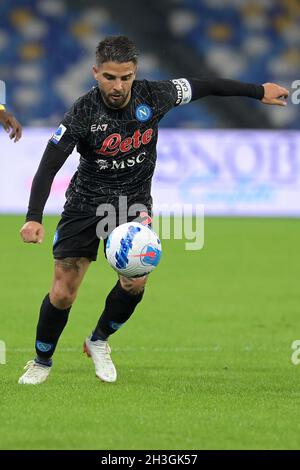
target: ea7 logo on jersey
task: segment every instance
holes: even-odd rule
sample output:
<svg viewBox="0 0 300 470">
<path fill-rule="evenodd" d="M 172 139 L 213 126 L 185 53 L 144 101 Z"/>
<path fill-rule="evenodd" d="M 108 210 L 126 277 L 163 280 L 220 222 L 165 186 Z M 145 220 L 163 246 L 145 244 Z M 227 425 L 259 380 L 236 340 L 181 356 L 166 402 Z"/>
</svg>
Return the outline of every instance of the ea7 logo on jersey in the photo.
<svg viewBox="0 0 300 470">
<path fill-rule="evenodd" d="M 104 131 L 106 131 L 108 127 L 108 124 L 93 124 L 91 127 L 91 132 Z"/>
<path fill-rule="evenodd" d="M 65 126 L 62 124 L 60 124 L 60 125 L 56 131 L 53 135 L 51 139 L 50 138 L 51 142 L 52 142 L 56 144 L 58 143 L 66 131 L 67 130 Z"/>
<path fill-rule="evenodd" d="M 190 102 L 192 97 L 192 92 L 190 84 L 188 80 L 184 78 L 180 78 L 182 79 L 177 79 L 171 80 L 174 85 L 175 85 L 177 92 L 177 99 L 175 104 L 177 105 L 181 105 L 186 104 Z"/>
</svg>

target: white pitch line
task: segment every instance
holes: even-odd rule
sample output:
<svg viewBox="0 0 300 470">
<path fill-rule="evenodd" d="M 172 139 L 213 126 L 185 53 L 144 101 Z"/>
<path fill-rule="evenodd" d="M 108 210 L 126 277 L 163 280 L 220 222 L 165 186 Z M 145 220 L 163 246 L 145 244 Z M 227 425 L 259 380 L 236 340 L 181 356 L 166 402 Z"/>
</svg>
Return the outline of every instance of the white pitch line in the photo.
<svg viewBox="0 0 300 470">
<path fill-rule="evenodd" d="M 148 347 L 138 346 L 136 347 L 112 347 L 113 352 L 124 352 L 122 353 L 131 352 L 168 352 L 172 353 L 191 352 L 224 352 L 228 351 L 251 352 L 259 352 L 266 351 L 269 349 L 262 347 L 246 346 L 242 348 L 237 349 L 226 347 L 228 348 L 223 348 L 219 346 L 211 347 Z M 6 352 L 11 353 L 34 353 L 34 348 L 6 348 Z M 82 352 L 82 348 L 58 348 L 56 352 L 69 353 L 75 353 Z M 286 351 L 286 348 L 272 348 L 272 352 L 281 352 Z"/>
<path fill-rule="evenodd" d="M 177 347 L 173 348 L 153 347 L 155 348 L 147 347 L 124 347 L 126 348 L 118 347 L 112 347 L 113 352 L 136 352 L 140 351 L 159 352 L 193 352 L 198 351 L 202 352 L 209 351 L 220 351 L 219 347 L 210 348 L 202 347 Z M 20 353 L 27 352 L 32 352 L 35 350 L 32 348 L 6 348 L 6 352 L 16 352 Z M 58 348 L 56 352 L 82 352 L 82 348 Z"/>
</svg>

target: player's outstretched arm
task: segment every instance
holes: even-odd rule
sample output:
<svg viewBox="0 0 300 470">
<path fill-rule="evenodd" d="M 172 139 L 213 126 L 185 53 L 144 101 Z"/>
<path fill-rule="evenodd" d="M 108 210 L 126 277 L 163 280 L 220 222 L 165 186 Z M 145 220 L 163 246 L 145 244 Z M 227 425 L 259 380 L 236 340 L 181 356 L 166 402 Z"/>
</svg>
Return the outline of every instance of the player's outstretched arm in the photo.
<svg viewBox="0 0 300 470">
<path fill-rule="evenodd" d="M 9 139 L 14 139 L 14 143 L 15 142 L 19 141 L 22 135 L 22 126 L 12 114 L 6 111 L 5 107 L 2 105 L 0 105 L 0 122 L 7 133 L 10 133 L 9 137 L 11 138 Z"/>
<path fill-rule="evenodd" d="M 20 234 L 22 238 L 25 243 L 42 243 L 45 233 L 45 231 L 43 225 L 37 222 L 33 221 L 29 221 L 24 224 L 20 231 Z"/>
<path fill-rule="evenodd" d="M 263 83 L 264 91 L 264 96 L 261 101 L 265 104 L 273 105 L 286 106 L 287 104 L 286 99 L 289 95 L 289 91 L 285 88 L 273 83 L 265 83 L 264 85 Z"/>
<path fill-rule="evenodd" d="M 208 96 L 222 96 L 226 97 L 237 96 L 241 96 L 253 98 L 259 100 L 263 103 L 273 105 L 286 106 L 286 102 L 285 99 L 289 96 L 289 91 L 285 88 L 273 83 L 266 83 L 262 85 L 258 85 L 251 83 L 242 82 L 234 80 L 213 77 L 209 78 L 203 78 L 199 79 L 197 78 L 187 79 L 191 86 L 191 101 Z"/>
</svg>

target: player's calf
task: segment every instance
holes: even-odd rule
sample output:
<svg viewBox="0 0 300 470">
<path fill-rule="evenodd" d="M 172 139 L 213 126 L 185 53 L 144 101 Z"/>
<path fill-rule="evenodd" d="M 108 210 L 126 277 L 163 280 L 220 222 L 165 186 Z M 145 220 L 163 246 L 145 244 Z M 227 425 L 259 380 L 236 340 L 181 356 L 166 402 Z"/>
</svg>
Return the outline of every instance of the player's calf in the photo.
<svg viewBox="0 0 300 470">
<path fill-rule="evenodd" d="M 19 383 L 26 384 L 24 383 L 33 384 L 41 383 L 48 377 L 52 364 L 52 357 L 54 353 L 59 339 L 67 323 L 71 307 L 76 297 L 77 292 L 81 282 L 90 262 L 84 258 L 67 258 L 62 260 L 56 260 L 55 267 L 53 284 L 50 293 L 46 295 L 41 305 L 37 330 L 35 346 L 36 352 L 36 357 L 34 361 L 29 361 L 26 366 L 27 370 L 19 380 Z"/>
<path fill-rule="evenodd" d="M 89 259 L 76 257 L 72 258 L 55 259 L 55 267 L 54 278 L 50 294 L 51 303 L 57 308 L 62 309 L 67 309 L 71 307 L 76 298 L 79 287 L 90 263 Z"/>
<path fill-rule="evenodd" d="M 133 313 L 136 307 L 143 297 L 144 291 L 144 286 L 146 281 L 145 279 L 138 282 L 130 282 L 126 284 L 126 290 L 122 285 L 120 279 L 116 284 L 107 297 L 104 310 L 92 335 L 91 340 L 106 340 L 109 336 L 117 331 L 120 327 L 124 325 Z"/>
</svg>

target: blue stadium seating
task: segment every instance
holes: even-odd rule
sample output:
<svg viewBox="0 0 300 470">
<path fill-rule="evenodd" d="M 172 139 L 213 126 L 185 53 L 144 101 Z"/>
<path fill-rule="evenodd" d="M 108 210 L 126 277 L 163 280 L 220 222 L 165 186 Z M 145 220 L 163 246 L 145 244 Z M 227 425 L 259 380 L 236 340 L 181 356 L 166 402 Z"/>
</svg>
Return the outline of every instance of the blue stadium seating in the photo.
<svg viewBox="0 0 300 470">
<path fill-rule="evenodd" d="M 67 9 L 63 0 L 11 0 L 0 4 L 1 25 L 0 30 L 0 79 L 7 81 L 7 102 L 24 125 L 47 126 L 56 126 L 63 114 L 77 97 L 83 94 L 95 83 L 90 73 L 97 42 L 106 35 L 120 33 L 104 8 Z M 300 17 L 299 2 L 291 0 L 239 2 L 232 0 L 177 0 L 170 11 L 170 29 L 206 60 L 218 75 L 250 82 L 262 83 L 266 81 L 278 82 L 289 88 L 293 80 L 297 79 L 296 72 L 299 68 L 300 56 L 300 35 L 297 27 Z M 162 125 L 168 127 L 214 127 L 218 122 L 218 118 L 206 105 L 204 101 L 172 111 L 162 120 Z M 279 113 L 271 107 L 267 111 L 275 126 L 293 129 L 300 116 L 300 106 L 290 106 Z M 139 77 L 153 80 L 171 78 L 170 72 L 154 56 L 154 65 L 141 61 Z M 183 30 L 182 16 L 188 14 L 190 19 Z M 251 101 L 251 106 L 260 105 Z"/>
<path fill-rule="evenodd" d="M 275 2 L 267 0 L 253 0 L 249 2 L 244 2 L 233 0 L 203 0 L 199 1 L 189 0 L 178 0 L 174 9 L 170 13 L 170 26 L 173 33 L 180 35 L 181 39 L 186 41 L 189 46 L 194 48 L 220 76 L 256 83 L 273 82 L 279 83 L 291 90 L 291 86 L 300 68 L 300 2 L 296 0 L 279 0 Z M 271 121 L 276 126 L 286 128 L 297 128 L 300 116 L 300 106 L 291 105 L 284 110 L 272 107 L 266 110 Z M 182 20 L 183 14 L 189 18 L 186 27 L 182 30 Z M 256 101 L 253 105 L 260 106 Z"/>
</svg>

